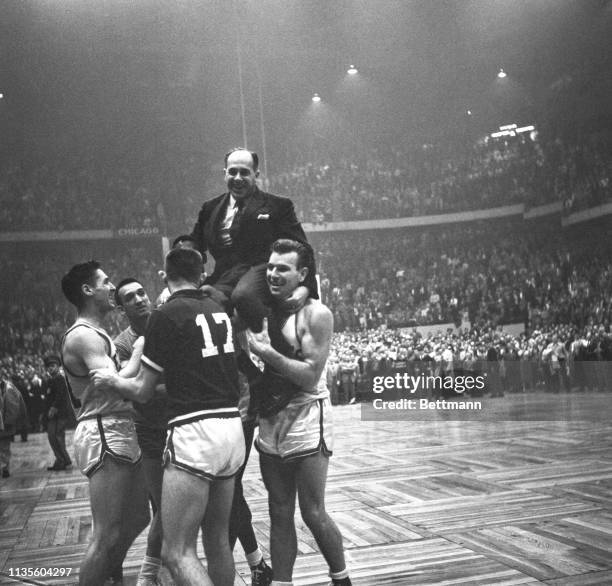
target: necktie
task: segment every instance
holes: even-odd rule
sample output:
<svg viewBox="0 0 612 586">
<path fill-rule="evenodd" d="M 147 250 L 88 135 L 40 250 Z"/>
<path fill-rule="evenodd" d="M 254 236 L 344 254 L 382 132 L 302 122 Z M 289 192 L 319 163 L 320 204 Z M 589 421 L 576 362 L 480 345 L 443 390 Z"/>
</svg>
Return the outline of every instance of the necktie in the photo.
<svg viewBox="0 0 612 586">
<path fill-rule="evenodd" d="M 239 226 L 240 219 L 242 214 L 244 210 L 244 204 L 245 204 L 244 200 L 236 200 L 235 204 L 235 208 L 234 217 L 231 226 L 233 228 Z"/>
</svg>

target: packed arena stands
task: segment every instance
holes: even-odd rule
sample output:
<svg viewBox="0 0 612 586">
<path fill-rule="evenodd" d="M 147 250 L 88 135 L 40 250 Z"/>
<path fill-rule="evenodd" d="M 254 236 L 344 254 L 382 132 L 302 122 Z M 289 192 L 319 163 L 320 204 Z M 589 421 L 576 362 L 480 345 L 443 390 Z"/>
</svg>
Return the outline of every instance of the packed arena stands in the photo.
<svg viewBox="0 0 612 586">
<path fill-rule="evenodd" d="M 266 184 L 273 193 L 286 194 L 292 198 L 301 221 L 318 223 L 418 216 L 489 208 L 516 203 L 531 207 L 552 202 L 562 202 L 567 210 L 575 210 L 609 201 L 612 197 L 612 135 L 602 131 L 573 139 L 545 139 L 533 133 L 483 139 L 470 146 L 426 145 L 369 150 L 348 155 L 337 152 L 322 160 L 288 162 L 276 165 Z M 200 154 L 176 153 L 175 157 L 158 155 L 104 159 L 91 154 L 70 160 L 38 161 L 32 156 L 27 164 L 17 158 L 5 161 L 0 168 L 0 231 L 21 231 L 141 228 L 156 227 L 174 233 L 184 233 L 190 226 L 203 198 L 213 196 L 222 177 L 222 171 Z M 211 167 L 219 178 L 218 182 L 210 181 Z"/>
<path fill-rule="evenodd" d="M 543 222 L 513 222 L 497 220 L 478 223 L 448 225 L 396 230 L 379 230 L 313 235 L 314 246 L 318 252 L 323 298 L 335 313 L 336 329 L 400 325 L 468 322 L 480 328 L 501 323 L 530 322 L 533 327 L 547 327 L 560 323 L 572 323 L 582 327 L 590 322 L 602 323 L 611 318 L 608 292 L 612 290 L 612 280 L 609 239 L 605 228 L 585 234 L 581 229 L 563 230 Z"/>
<path fill-rule="evenodd" d="M 468 364 L 493 350 L 505 366 L 498 386 L 511 390 L 529 390 L 535 386 L 604 388 L 611 380 L 607 369 L 582 371 L 574 363 L 610 361 L 612 308 L 612 253 L 609 221 L 563 228 L 560 216 L 612 201 L 612 135 L 604 131 L 575 139 L 544 139 L 534 133 L 481 141 L 465 149 L 431 145 L 364 152 L 349 158 L 338 152 L 328 160 L 290 163 L 269 178 L 269 190 L 292 197 L 301 220 L 324 229 L 309 234 L 317 255 L 322 298 L 334 313 L 336 335 L 330 370 L 337 400 L 353 400 L 369 369 L 393 360 L 430 360 L 442 366 L 444 352 L 452 351 L 455 364 Z M 0 244 L 4 278 L 0 286 L 0 370 L 34 396 L 44 376 L 42 355 L 58 351 L 60 338 L 75 314 L 61 294 L 59 280 L 68 267 L 87 258 L 97 258 L 115 282 L 129 275 L 142 279 L 153 300 L 164 286 L 157 276 L 161 263 L 160 235 L 189 232 L 201 202 L 220 182 L 221 166 L 205 165 L 197 154 L 159 161 L 152 157 L 105 160 L 84 154 L 79 160 L 22 164 L 18 159 L 4 161 L 0 168 L 0 230 L 8 236 Z M 527 209 L 551 202 L 563 202 L 563 212 L 531 221 L 523 216 L 427 226 L 386 227 L 384 220 L 479 210 L 520 203 Z M 11 232 L 46 232 L 85 231 L 97 229 L 110 231 L 103 240 L 58 238 L 52 243 L 36 238 L 10 238 Z M 376 229 L 327 231 L 326 222 L 384 219 Z M 107 327 L 114 335 L 124 324 L 119 310 L 113 314 Z M 125 228 L 143 229 L 132 238 L 115 238 Z M 418 328 L 446 324 L 446 330 L 419 332 Z M 562 346 L 569 366 L 558 369 Z M 511 323 L 519 329 L 504 330 Z"/>
<path fill-rule="evenodd" d="M 590 206 L 611 199 L 612 158 L 612 142 L 606 133 L 590 135 L 577 142 L 558 139 L 545 142 L 525 134 L 497 139 L 488 138 L 462 150 L 442 146 L 424 145 L 414 149 L 395 149 L 388 152 L 373 151 L 355 159 L 340 158 L 335 161 L 301 164 L 272 178 L 271 186 L 272 192 L 291 193 L 303 221 L 321 222 L 409 217 L 487 208 L 522 203 L 529 207 L 559 201 L 568 209 Z"/>
<path fill-rule="evenodd" d="M 359 381 L 363 382 L 363 360 L 388 361 L 397 359 L 398 353 L 413 361 L 428 356 L 440 365 L 443 351 L 451 348 L 457 364 L 482 358 L 493 347 L 506 365 L 503 384 L 509 389 L 532 389 L 537 381 L 551 386 L 556 379 L 546 378 L 551 344 L 561 344 L 569 357 L 598 361 L 609 357 L 612 314 L 612 241 L 609 224 L 601 222 L 573 229 L 553 225 L 549 221 L 500 220 L 413 228 L 310 234 L 317 254 L 322 298 L 334 313 L 336 331 L 331 371 L 345 364 L 345 381 L 354 378 L 353 395 L 347 390 L 337 400 L 354 398 Z M 161 251 L 156 240 L 107 242 L 39 244 L 12 244 L 3 255 L 0 343 L 1 368 L 27 388 L 36 389 L 44 375 L 41 356 L 58 350 L 61 334 L 74 318 L 74 311 L 62 297 L 58 281 L 70 265 L 87 257 L 97 257 L 115 282 L 130 275 L 140 278 L 154 300 L 163 286 L 157 273 L 161 265 Z M 588 379 L 572 370 L 572 386 L 603 387 L 605 371 Z M 527 382 L 520 378 L 520 367 L 509 362 L 528 359 L 535 364 Z M 120 311 L 114 312 L 107 326 L 113 334 L 125 326 Z M 418 327 L 445 324 L 448 329 L 419 333 Z M 506 324 L 518 324 L 523 334 L 503 330 Z"/>
</svg>

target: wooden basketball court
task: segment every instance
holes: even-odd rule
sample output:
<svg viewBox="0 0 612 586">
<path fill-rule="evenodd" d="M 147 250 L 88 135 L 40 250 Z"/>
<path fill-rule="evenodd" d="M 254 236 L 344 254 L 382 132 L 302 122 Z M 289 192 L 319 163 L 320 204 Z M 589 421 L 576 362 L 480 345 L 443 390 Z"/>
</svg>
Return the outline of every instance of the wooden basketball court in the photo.
<svg viewBox="0 0 612 586">
<path fill-rule="evenodd" d="M 486 585 L 544 584 L 557 586 L 612 585 L 612 394 L 578 393 L 556 395 L 537 393 L 482 399 L 485 404 L 495 404 L 497 416 L 491 421 L 453 421 L 437 416 L 430 420 L 362 421 L 360 405 L 334 407 L 336 441 L 328 483 L 328 508 L 343 533 L 351 576 L 355 585 Z M 0 483 L 0 584 L 74 584 L 91 527 L 86 479 L 76 471 L 49 473 L 45 469 L 53 460 L 45 436 L 39 434 L 13 444 L 12 475 Z M 298 520 L 299 552 L 294 575 L 295 585 L 327 585 L 327 567 L 304 523 Z M 246 495 L 253 511 L 255 528 L 267 559 L 269 527 L 265 490 L 259 476 L 257 455 L 254 451 L 245 476 Z M 126 584 L 133 585 L 145 547 L 144 533 L 132 547 L 124 565 Z M 71 568 L 70 578 L 44 577 L 9 578 L 30 568 Z M 250 584 L 248 567 L 238 545 L 235 554 L 237 572 L 236 584 Z M 527 419 L 516 420 L 516 413 L 530 413 Z"/>
</svg>

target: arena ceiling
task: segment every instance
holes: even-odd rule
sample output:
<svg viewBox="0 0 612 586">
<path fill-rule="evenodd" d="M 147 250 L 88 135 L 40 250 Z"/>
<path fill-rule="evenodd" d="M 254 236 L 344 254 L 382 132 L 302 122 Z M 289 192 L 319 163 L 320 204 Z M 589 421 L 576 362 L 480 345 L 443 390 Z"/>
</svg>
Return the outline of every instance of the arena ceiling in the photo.
<svg viewBox="0 0 612 586">
<path fill-rule="evenodd" d="M 270 150 L 284 150 L 289 143 L 303 140 L 304 132 L 333 133 L 346 140 L 425 139 L 475 127 L 479 131 L 506 122 L 529 123 L 556 103 L 562 116 L 574 118 L 581 112 L 610 111 L 612 4 L 603 0 L 212 0 L 203 1 L 169 0 L 3 0 L 1 35 L 0 119 L 6 144 L 49 144 L 50 139 L 72 145 L 81 141 L 109 145 L 126 141 L 146 149 L 151 142 L 168 141 L 175 146 L 217 149 L 242 141 L 238 56 L 240 52 L 247 135 L 251 148 L 261 147 L 261 112 Z M 310 99 L 314 92 L 321 94 L 324 117 L 313 112 Z M 495 76 L 500 66 L 509 74 L 503 88 Z M 346 68 L 352 63 L 360 70 L 355 79 L 347 79 Z M 263 107 L 258 106 L 260 87 Z M 317 127 L 317 115 L 325 122 Z"/>
</svg>

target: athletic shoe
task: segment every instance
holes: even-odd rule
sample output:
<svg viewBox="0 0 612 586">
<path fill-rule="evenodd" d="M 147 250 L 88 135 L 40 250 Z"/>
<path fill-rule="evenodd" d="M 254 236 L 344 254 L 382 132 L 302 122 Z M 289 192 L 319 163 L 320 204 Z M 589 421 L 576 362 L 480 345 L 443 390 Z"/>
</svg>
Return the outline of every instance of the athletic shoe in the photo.
<svg viewBox="0 0 612 586">
<path fill-rule="evenodd" d="M 263 558 L 258 565 L 251 568 L 251 586 L 268 586 L 271 584 L 273 575 L 272 569 L 267 565 Z"/>
<path fill-rule="evenodd" d="M 61 471 L 66 470 L 66 465 L 57 463 L 54 464 L 54 465 L 47 467 L 47 471 Z"/>
<path fill-rule="evenodd" d="M 332 580 L 329 585 L 330 586 L 352 586 L 352 583 L 349 577 L 348 577 L 341 579 L 337 580 L 333 579 Z"/>
</svg>

